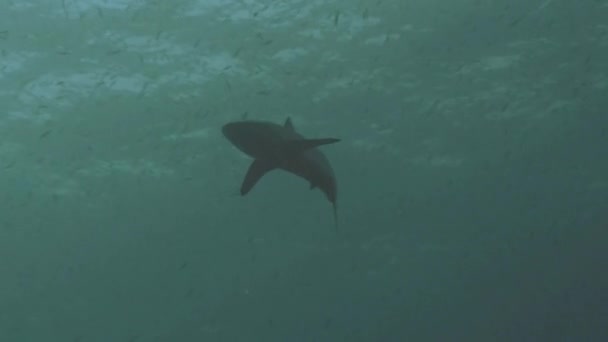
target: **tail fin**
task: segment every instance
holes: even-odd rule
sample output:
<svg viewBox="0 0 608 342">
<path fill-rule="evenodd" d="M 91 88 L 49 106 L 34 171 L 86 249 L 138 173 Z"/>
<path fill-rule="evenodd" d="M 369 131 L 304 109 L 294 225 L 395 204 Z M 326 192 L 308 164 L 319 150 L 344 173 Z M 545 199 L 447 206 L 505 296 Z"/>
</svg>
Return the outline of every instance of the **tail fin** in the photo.
<svg viewBox="0 0 608 342">
<path fill-rule="evenodd" d="M 339 231 L 338 218 L 337 210 L 337 206 L 336 203 L 332 203 L 333 209 L 334 222 L 336 231 Z"/>
</svg>

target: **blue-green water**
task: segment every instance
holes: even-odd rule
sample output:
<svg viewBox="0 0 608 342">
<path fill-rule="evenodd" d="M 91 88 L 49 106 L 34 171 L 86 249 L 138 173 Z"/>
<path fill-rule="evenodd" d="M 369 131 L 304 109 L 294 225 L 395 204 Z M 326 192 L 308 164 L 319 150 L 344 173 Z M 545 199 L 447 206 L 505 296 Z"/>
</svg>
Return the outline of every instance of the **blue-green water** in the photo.
<svg viewBox="0 0 608 342">
<path fill-rule="evenodd" d="M 608 341 L 608 0 L 587 0 L 348 0 L 224 0 L 1 0 L 0 11 L 0 342 L 338 341 Z M 221 136 L 221 125 L 244 117 L 281 123 L 290 115 L 298 131 L 308 137 L 338 137 L 342 142 L 321 148 L 333 165 L 338 181 L 339 233 L 334 228 L 330 204 L 318 190 L 309 191 L 307 182 L 278 170 L 267 176 L 244 198 L 237 193 L 250 161 Z"/>
</svg>

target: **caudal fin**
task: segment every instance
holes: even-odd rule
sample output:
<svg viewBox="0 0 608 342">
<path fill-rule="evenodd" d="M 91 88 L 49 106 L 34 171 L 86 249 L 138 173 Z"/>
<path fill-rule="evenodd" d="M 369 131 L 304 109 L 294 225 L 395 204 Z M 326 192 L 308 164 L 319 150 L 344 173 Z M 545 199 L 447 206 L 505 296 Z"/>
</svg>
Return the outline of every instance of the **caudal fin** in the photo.
<svg viewBox="0 0 608 342">
<path fill-rule="evenodd" d="M 337 210 L 337 206 L 336 203 L 332 203 L 333 209 L 334 223 L 336 231 L 339 231 L 338 218 Z"/>
</svg>

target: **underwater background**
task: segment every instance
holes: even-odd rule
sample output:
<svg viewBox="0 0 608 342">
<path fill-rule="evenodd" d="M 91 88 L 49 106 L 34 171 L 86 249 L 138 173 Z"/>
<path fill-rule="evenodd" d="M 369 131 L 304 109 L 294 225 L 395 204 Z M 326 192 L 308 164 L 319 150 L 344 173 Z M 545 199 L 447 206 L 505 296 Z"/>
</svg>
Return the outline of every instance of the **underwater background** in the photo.
<svg viewBox="0 0 608 342">
<path fill-rule="evenodd" d="M 604 0 L 72 0 L 0 0 L 0 342 L 289 341 L 608 341 L 608 1 Z M 222 124 L 244 118 L 281 123 L 290 116 L 297 131 L 309 138 L 336 137 L 343 141 L 321 148 L 331 162 L 338 181 L 339 232 L 334 227 L 330 205 L 319 190 L 309 191 L 307 182 L 278 170 L 267 176 L 244 198 L 237 193 L 250 161 L 221 135 Z"/>
</svg>

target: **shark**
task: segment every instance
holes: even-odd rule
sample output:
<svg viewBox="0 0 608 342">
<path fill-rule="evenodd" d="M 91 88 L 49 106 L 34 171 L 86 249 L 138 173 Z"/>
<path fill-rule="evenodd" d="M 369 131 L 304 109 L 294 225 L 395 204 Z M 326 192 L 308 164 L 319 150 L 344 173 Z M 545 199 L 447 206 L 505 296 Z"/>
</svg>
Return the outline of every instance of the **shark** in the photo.
<svg viewBox="0 0 608 342">
<path fill-rule="evenodd" d="M 263 176 L 273 170 L 283 170 L 309 181 L 310 189 L 320 189 L 332 205 L 335 226 L 338 227 L 337 204 L 337 181 L 333 170 L 327 157 L 320 151 L 318 147 L 339 142 L 341 139 L 333 138 L 307 139 L 296 131 L 289 116 L 282 125 L 267 121 L 245 120 L 230 122 L 222 126 L 222 133 L 237 149 L 254 159 L 247 171 L 240 189 L 240 194 L 243 196 L 250 192 Z"/>
</svg>

